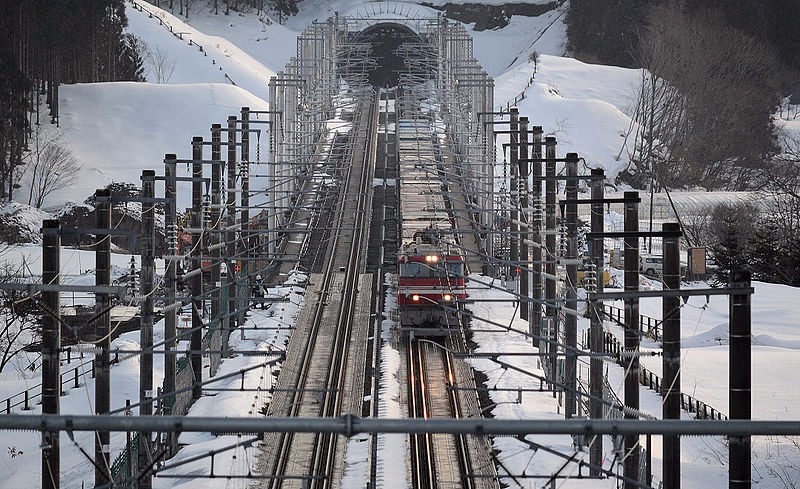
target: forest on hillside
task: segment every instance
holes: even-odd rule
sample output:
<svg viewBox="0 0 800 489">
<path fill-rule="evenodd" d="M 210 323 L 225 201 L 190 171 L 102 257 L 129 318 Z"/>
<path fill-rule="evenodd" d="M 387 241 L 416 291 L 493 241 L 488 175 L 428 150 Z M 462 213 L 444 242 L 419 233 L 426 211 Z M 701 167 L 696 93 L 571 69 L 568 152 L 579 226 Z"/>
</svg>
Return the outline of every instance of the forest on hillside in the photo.
<svg viewBox="0 0 800 489">
<path fill-rule="evenodd" d="M 45 136 L 40 129 L 46 123 L 58 124 L 58 86 L 62 83 L 96 82 L 130 80 L 143 82 L 143 61 L 137 39 L 123 31 L 127 25 L 124 0 L 26 0 L 7 0 L 0 3 L 0 126 L 0 203 L 18 199 L 40 207 L 47 193 L 60 186 L 69 184 L 77 164 L 67 149 L 57 143 L 58 136 Z M 24 175 L 31 189 L 23 198 L 14 195 Z"/>
<path fill-rule="evenodd" d="M 669 4 L 676 6 L 688 15 L 700 18 L 711 15 L 719 16 L 729 26 L 770 47 L 788 69 L 800 70 L 800 3 L 795 0 L 772 0 L 768 2 L 745 0 L 695 0 L 687 1 L 665 0 L 570 0 L 570 6 L 565 20 L 570 51 L 579 57 L 593 60 L 600 63 L 628 67 L 640 67 L 637 49 L 643 32 L 642 28 L 650 22 L 650 14 L 652 7 Z M 669 19 L 661 19 L 662 24 Z"/>
<path fill-rule="evenodd" d="M 139 39 L 126 32 L 125 0 L 3 0 L 0 4 L 0 203 L 14 200 L 41 207 L 47 194 L 61 186 L 69 185 L 79 164 L 59 141 L 63 131 L 42 131 L 43 124 L 49 123 L 57 126 L 59 122 L 58 89 L 60 84 L 126 81 L 145 81 L 145 63 L 159 53 L 151 53 Z M 282 22 L 287 16 L 297 14 L 297 0 L 150 0 L 154 4 L 173 10 L 175 14 L 188 16 L 190 9 L 209 8 L 221 15 L 236 11 L 270 12 Z M 25 195 L 16 195 L 24 178 L 28 190 Z"/>
<path fill-rule="evenodd" d="M 800 149 L 800 144 L 775 125 L 775 114 L 791 103 L 789 97 L 800 76 L 800 2 L 785 0 L 762 2 L 722 0 L 621 0 L 610 2 L 603 0 L 572 0 L 565 19 L 570 53 L 585 61 L 645 69 L 633 114 L 636 124 L 629 167 L 622 179 L 636 188 L 680 188 L 697 187 L 709 190 L 746 190 L 761 189 L 778 180 L 789 188 L 798 183 L 795 156 Z M 786 165 L 787 154 L 794 165 Z M 787 182 L 783 176 L 790 176 L 795 180 Z"/>
<path fill-rule="evenodd" d="M 800 137 L 782 127 L 780 121 L 800 118 L 797 95 L 800 76 L 800 2 L 789 0 L 758 2 L 739 0 L 572 0 L 565 19 L 570 53 L 584 61 L 644 69 L 631 113 L 634 123 L 626 137 L 631 143 L 628 168 L 618 179 L 638 189 L 760 190 L 765 192 L 761 207 L 751 204 L 719 205 L 686 217 L 682 225 L 691 244 L 706 244 L 716 264 L 715 281 L 724 285 L 733 269 L 749 269 L 758 280 L 798 286 L 800 282 L 800 158 Z"/>
<path fill-rule="evenodd" d="M 767 190 L 779 195 L 768 216 L 746 232 L 737 219 L 754 220 L 748 209 L 708 210 L 717 225 L 727 219 L 729 226 L 718 226 L 705 241 L 726 244 L 730 256 L 757 255 L 773 276 L 761 278 L 796 284 L 800 276 L 784 277 L 786 270 L 797 270 L 800 241 L 800 211 L 800 138 L 780 128 L 780 118 L 800 118 L 800 101 L 788 102 L 793 87 L 800 99 L 800 4 L 797 0 L 749 1 L 737 0 L 570 0 L 565 20 L 569 54 L 588 62 L 643 68 L 628 135 L 628 169 L 620 175 L 621 182 L 639 189 Z M 61 132 L 40 131 L 47 123 L 58 126 L 58 90 L 59 84 L 131 80 L 142 81 L 149 50 L 135 37 L 126 33 L 125 0 L 6 0 L 0 3 L 0 203 L 17 200 L 40 208 L 49 191 L 70 184 L 79 164 L 59 141 Z M 280 23 L 297 12 L 302 0 L 146 0 L 188 19 L 202 9 L 217 15 L 266 15 Z M 496 5 L 486 8 L 502 19 L 522 13 Z M 539 9 L 558 8 L 566 0 L 555 0 Z M 18 195 L 23 182 L 26 195 Z"/>
</svg>

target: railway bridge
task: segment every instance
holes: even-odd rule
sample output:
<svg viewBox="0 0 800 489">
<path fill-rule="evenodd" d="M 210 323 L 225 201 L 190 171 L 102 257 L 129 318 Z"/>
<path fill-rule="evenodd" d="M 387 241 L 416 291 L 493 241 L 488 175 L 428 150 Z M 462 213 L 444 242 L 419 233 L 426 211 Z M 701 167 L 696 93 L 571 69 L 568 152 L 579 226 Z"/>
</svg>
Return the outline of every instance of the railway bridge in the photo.
<svg viewBox="0 0 800 489">
<path fill-rule="evenodd" d="M 345 415 L 380 417 L 388 403 L 397 402 L 408 417 L 433 418 L 482 417 L 471 368 L 452 354 L 467 351 L 463 324 L 442 338 L 421 341 L 399 329 L 386 330 L 383 319 L 394 315 L 387 301 L 397 269 L 398 244 L 403 240 L 403 220 L 443 216 L 449 227 L 447 239 L 463 255 L 470 270 L 480 272 L 490 270 L 494 216 L 494 126 L 484 123 L 492 110 L 493 82 L 473 57 L 471 36 L 442 17 L 418 18 L 397 8 L 332 18 L 312 24 L 298 37 L 297 54 L 270 83 L 268 192 L 260 219 L 264 224 L 255 260 L 274 284 L 297 268 L 310 274 L 310 284 L 267 412 L 267 416 L 334 417 Z M 403 475 L 412 487 L 499 487 L 485 436 L 415 435 L 394 448 L 380 435 L 350 442 L 335 435 L 269 433 L 263 443 L 258 466 L 269 487 L 349 487 L 354 481 L 343 482 L 348 451 L 366 445 L 368 467 L 359 487 L 391 486 L 390 453 L 409 460 Z M 403 360 L 399 373 L 401 387 L 400 400 L 383 399 L 385 384 L 398 380 L 382 377 L 382 350 L 394 347 Z M 399 127 L 411 128 L 413 135 L 401 143 L 398 138 Z M 429 150 L 420 149 L 420 141 L 432 142 Z M 411 185 L 408 174 L 422 175 Z"/>
<path fill-rule="evenodd" d="M 573 477 L 624 481 L 625 489 L 655 485 L 638 433 L 646 432 L 636 420 L 648 417 L 639 410 L 639 327 L 638 292 L 638 195 L 604 199 L 602 169 L 579 176 L 577 154 L 556 157 L 555 142 L 515 110 L 493 112 L 493 81 L 474 59 L 470 34 L 441 16 L 421 17 L 405 5 L 378 3 L 366 10 L 313 23 L 298 36 L 296 56 L 269 83 L 269 111 L 250 111 L 228 118 L 228 129 L 212 125 L 211 160 L 203 160 L 203 137 L 194 138 L 192 160 L 165 157 L 166 232 L 171 238 L 165 263 L 190 262 L 191 290 L 178 291 L 175 265 L 165 271 L 165 342 L 153 347 L 154 249 L 150 239 L 142 256 L 142 335 L 140 382 L 140 415 L 123 429 L 157 425 L 169 436 L 140 431 L 113 464 L 108 456 L 108 431 L 96 433 L 96 484 L 150 486 L 151 476 L 184 477 L 160 459 L 175 456 L 181 418 L 200 397 L 233 390 L 207 385 L 232 375 L 241 375 L 244 392 L 245 371 L 214 378 L 236 328 L 245 339 L 248 309 L 269 297 L 250 297 L 263 285 L 297 284 L 298 270 L 306 278 L 303 305 L 286 345 L 238 353 L 277 357 L 258 366 L 263 369 L 281 361 L 278 375 L 262 374 L 251 413 L 267 416 L 261 429 L 243 443 L 255 457 L 241 473 L 226 476 L 273 488 L 399 487 L 494 488 L 521 478 L 555 480 Z M 491 450 L 482 419 L 491 408 L 489 390 L 518 395 L 554 396 L 566 418 L 593 418 L 578 430 L 560 425 L 559 431 L 495 431 L 514 436 L 526 452 L 548 454 L 551 465 L 507 468 Z M 537 387 L 488 387 L 465 359 L 479 359 L 471 342 L 483 327 L 498 335 L 518 334 L 539 351 L 483 353 L 504 372 L 524 373 Z M 664 379 L 655 378 L 665 398 L 664 419 L 680 417 L 679 342 L 675 337 L 679 296 L 718 294 L 715 290 L 667 291 L 663 320 Z M 604 237 L 625 240 L 625 291 L 604 294 L 596 274 L 603 265 Z M 48 321 L 47 370 L 53 373 L 41 389 L 45 416 L 59 413 L 57 321 Z M 177 181 L 192 182 L 191 252 L 179 255 L 175 197 Z M 698 427 L 668 428 L 668 423 L 652 433 L 665 435 L 664 473 L 668 488 L 680 479 L 680 434 L 700 434 Z M 748 451 L 752 426 L 721 431 L 731 435 L 731 481 L 749 479 Z M 678 224 L 664 227 L 664 284 L 679 289 Z M 420 310 L 432 302 L 448 319 L 446 327 L 405 320 L 398 313 L 401 296 Z M 624 346 L 604 329 L 602 301 L 625 299 Z M 97 403 L 106 427 L 119 421 L 108 407 L 109 333 L 95 350 L 106 391 Z M 164 393 L 157 397 L 162 422 L 153 424 L 152 365 L 157 347 L 165 356 Z M 625 405 L 615 395 L 602 371 L 604 356 L 625 365 Z M 590 257 L 578 256 L 578 203 L 591 204 Z M 624 205 L 624 232 L 603 232 L 602 206 L 611 202 Z M 508 324 L 473 312 L 494 300 L 514 305 Z M 353 435 L 356 418 L 386 419 L 395 431 Z M 743 278 L 724 293 L 737 297 L 739 320 L 749 313 L 749 282 Z M 43 444 L 43 481 L 58 478 L 58 450 Z M 536 433 L 574 435 L 558 448 L 526 438 Z M 228 135 L 227 201 L 222 204 L 222 133 Z M 735 323 L 738 353 L 749 350 L 749 334 L 743 321 Z M 464 292 L 503 288 L 503 298 L 464 299 Z M 577 266 L 586 265 L 583 285 L 587 292 L 586 310 L 579 310 Z M 252 135 L 269 139 L 265 158 L 249 154 Z M 614 460 L 607 465 L 602 434 L 625 434 L 625 439 L 614 438 Z M 749 403 L 749 379 L 731 387 L 744 407 Z M 527 371 L 499 358 L 517 355 L 536 360 Z M 143 173 L 149 193 L 139 200 L 154 203 L 155 171 Z M 584 342 L 578 343 L 578 317 L 585 312 L 590 318 Z M 406 269 L 422 270 L 424 281 L 400 284 Z M 578 180 L 588 181 L 593 198 L 578 202 Z M 430 245 L 408 268 L 409 245 Z M 191 177 L 176 176 L 177 162 L 191 164 Z M 496 161 L 497 135 L 504 134 L 503 162 Z M 41 423 L 41 430 L 58 447 L 58 433 Z M 176 365 L 177 350 L 188 347 L 182 372 Z M 731 419 L 749 419 L 749 410 L 731 410 Z M 628 423 L 603 425 L 603 418 L 623 417 Z M 214 478 L 214 457 L 230 447 L 206 454 Z M 526 332 L 512 327 L 515 317 L 528 322 Z M 186 312 L 184 328 L 175 325 L 179 310 Z M 57 286 L 47 297 L 58 311 Z M 578 356 L 590 356 L 587 368 L 579 369 Z M 212 188 L 210 197 L 201 201 L 203 184 Z M 211 179 L 203 178 L 203 164 L 212 166 Z M 223 262 L 228 270 L 224 286 L 219 272 Z M 120 294 L 116 288 L 104 287 L 104 295 Z M 567 190 L 559 203 L 559 181 Z M 156 226 L 148 210 L 148 232 Z M 106 194 L 99 204 L 111 208 Z"/>
</svg>

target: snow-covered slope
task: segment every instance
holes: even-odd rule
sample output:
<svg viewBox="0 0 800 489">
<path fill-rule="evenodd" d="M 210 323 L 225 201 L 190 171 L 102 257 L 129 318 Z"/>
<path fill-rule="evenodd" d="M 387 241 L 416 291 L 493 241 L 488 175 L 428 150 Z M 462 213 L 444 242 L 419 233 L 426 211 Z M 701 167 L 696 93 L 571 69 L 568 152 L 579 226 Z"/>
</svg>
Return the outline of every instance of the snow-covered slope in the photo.
<svg viewBox="0 0 800 489">
<path fill-rule="evenodd" d="M 266 83 L 295 53 L 295 37 L 309 22 L 364 9 L 412 9 L 422 13 L 436 10 L 401 2 L 371 2 L 344 0 L 305 0 L 299 4 L 302 12 L 282 26 L 257 15 L 215 15 L 204 0 L 198 0 L 187 22 L 145 3 L 141 12 L 128 7 L 129 31 L 143 39 L 151 51 L 160 51 L 167 66 L 174 62 L 174 71 L 159 85 L 152 66 L 148 74 L 151 84 L 117 83 L 61 86 L 61 122 L 67 144 L 83 166 L 76 184 L 57 193 L 47 202 L 51 206 L 67 200 L 80 201 L 111 181 L 138 182 L 142 169 L 162 171 L 164 153 L 176 153 L 180 159 L 190 157 L 192 136 L 209 137 L 210 125 L 239 113 L 240 106 L 266 110 Z M 504 29 L 473 32 L 475 55 L 496 81 L 495 106 L 505 105 L 523 92 L 525 97 L 517 104 L 533 125 L 542 125 L 546 134 L 558 136 L 558 153 L 578 152 L 590 166 L 602 165 L 612 177 L 625 166 L 627 149 L 624 135 L 629 132 L 631 99 L 640 71 L 592 65 L 563 57 L 564 31 L 560 10 L 535 18 L 514 16 Z M 800 409 L 792 379 L 798 339 L 791 326 L 800 312 L 797 289 L 757 285 L 753 302 L 755 332 L 754 379 L 763 398 L 754 399 L 754 413 L 762 419 L 799 419 Z M 725 303 L 707 310 L 693 304 L 694 313 L 688 313 L 683 389 L 726 411 L 724 383 L 710 383 L 708 376 L 724 378 L 726 345 L 700 347 L 716 335 L 725 319 Z M 38 437 L 14 433 L 8 451 L 0 449 L 0 478 L 9 487 L 28 487 L 39 475 Z M 684 471 L 687 487 L 725 488 L 725 465 L 717 459 L 724 449 L 722 442 L 696 447 L 707 440 L 685 439 L 684 461 L 693 469 Z M 561 418 L 550 393 L 536 398 L 527 394 L 520 405 L 510 398 L 494 414 L 521 417 Z M 91 479 L 91 466 L 76 450 L 68 451 L 68 438 L 62 437 L 65 486 Z M 126 362 L 114 368 L 115 382 L 114 407 L 137 396 L 135 362 Z M 532 351 L 527 338 L 505 332 L 480 338 L 484 351 Z M 25 365 L 1 378 L 0 389 L 7 395 L 37 382 L 36 374 L 24 369 Z M 92 277 L 81 273 L 93 266 L 89 253 L 65 252 L 64 271 L 88 282 Z M 520 329 L 526 329 L 509 302 L 477 312 Z M 523 447 L 512 447 L 509 439 L 501 439 L 506 456 L 517 454 L 519 471 L 534 465 L 542 467 L 540 459 Z M 72 392 L 62 400 L 65 412 L 86 412 L 91 385 Z M 185 438 L 192 445 L 180 455 L 187 458 L 216 445 L 210 434 Z M 39 247 L 15 248 L 9 261 L 24 261 L 37 273 Z M 490 364 L 486 368 L 493 382 L 502 376 L 512 390 L 524 382 Z M 248 341 L 282 346 L 282 340 L 263 332 L 248 334 Z M 612 480 L 596 481 L 564 481 L 563 487 L 612 487 Z M 222 487 L 226 480 L 188 480 L 183 487 Z M 643 396 L 643 407 L 658 415 L 660 398 L 652 393 Z M 193 415 L 216 413 L 216 405 L 209 396 Z M 561 437 L 546 440 L 566 452 L 571 449 L 571 440 Z M 512 359 L 536 372 L 534 357 Z M 25 458 L 11 459 L 10 446 L 22 449 L 24 442 Z M 541 54 L 536 73 L 528 58 L 533 50 Z M 136 347 L 135 334 L 120 339 L 119 345 Z M 112 443 L 116 454 L 124 442 L 124 434 L 116 434 Z M 82 447 L 92 447 L 91 435 L 77 438 Z M 658 316 L 656 304 L 645 303 L 642 310 Z M 125 267 L 128 257 L 115 256 L 115 264 Z M 246 456 L 239 456 L 236 463 L 248 470 Z M 610 378 L 619 380 L 620 370 L 612 366 Z M 172 481 L 161 479 L 156 487 L 172 487 Z M 206 469 L 199 463 L 190 469 L 198 473 Z M 442 6 L 449 0 L 431 0 L 432 5 Z M 501 4 L 507 0 L 482 0 L 486 3 Z M 655 463 L 658 469 L 660 452 L 656 446 Z M 800 133 L 800 123 L 787 123 Z M 266 316 L 254 318 L 268 325 Z M 560 460 L 545 466 L 560 467 Z M 605 455 L 612 458 L 608 442 Z M 777 357 L 786 366 L 775 366 Z M 226 457 L 224 466 L 235 463 Z M 226 367 L 237 368 L 235 361 Z"/>
<path fill-rule="evenodd" d="M 142 169 L 155 169 L 162 174 L 164 153 L 175 153 L 180 158 L 191 158 L 191 137 L 202 136 L 209 141 L 211 123 L 225 123 L 229 115 L 238 115 L 242 106 L 249 106 L 254 110 L 267 110 L 267 103 L 244 89 L 230 85 L 206 83 L 179 85 L 132 83 L 71 84 L 61 88 L 61 125 L 65 128 L 70 148 L 83 167 L 76 183 L 53 194 L 50 202 L 82 201 L 93 192 L 113 181 L 139 182 Z M 207 158 L 211 149 L 205 148 Z M 187 206 L 188 201 L 178 205 Z"/>
</svg>

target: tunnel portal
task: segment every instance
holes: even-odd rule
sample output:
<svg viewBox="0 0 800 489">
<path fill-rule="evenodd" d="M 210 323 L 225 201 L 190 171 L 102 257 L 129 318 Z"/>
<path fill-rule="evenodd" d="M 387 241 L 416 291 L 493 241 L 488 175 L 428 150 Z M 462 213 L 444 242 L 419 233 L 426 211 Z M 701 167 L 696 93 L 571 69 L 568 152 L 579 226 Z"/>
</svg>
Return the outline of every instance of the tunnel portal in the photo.
<svg viewBox="0 0 800 489">
<path fill-rule="evenodd" d="M 371 26 L 361 31 L 356 35 L 354 40 L 358 42 L 368 42 L 372 45 L 371 56 L 378 64 L 368 71 L 369 83 L 375 87 L 393 87 L 399 85 L 399 72 L 404 69 L 404 58 L 397 53 L 397 49 L 404 43 L 408 42 L 421 43 L 420 37 L 411 29 L 403 25 L 392 22 L 383 22 Z"/>
</svg>

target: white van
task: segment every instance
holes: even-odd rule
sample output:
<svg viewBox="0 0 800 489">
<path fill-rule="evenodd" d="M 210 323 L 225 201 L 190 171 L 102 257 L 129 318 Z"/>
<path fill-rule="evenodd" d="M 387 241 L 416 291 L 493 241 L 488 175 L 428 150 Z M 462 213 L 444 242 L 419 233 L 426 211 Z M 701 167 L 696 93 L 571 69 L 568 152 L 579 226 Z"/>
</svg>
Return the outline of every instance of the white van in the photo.
<svg viewBox="0 0 800 489">
<path fill-rule="evenodd" d="M 648 276 L 655 277 L 661 277 L 663 270 L 663 257 L 654 255 L 640 255 L 640 272 Z"/>
</svg>

